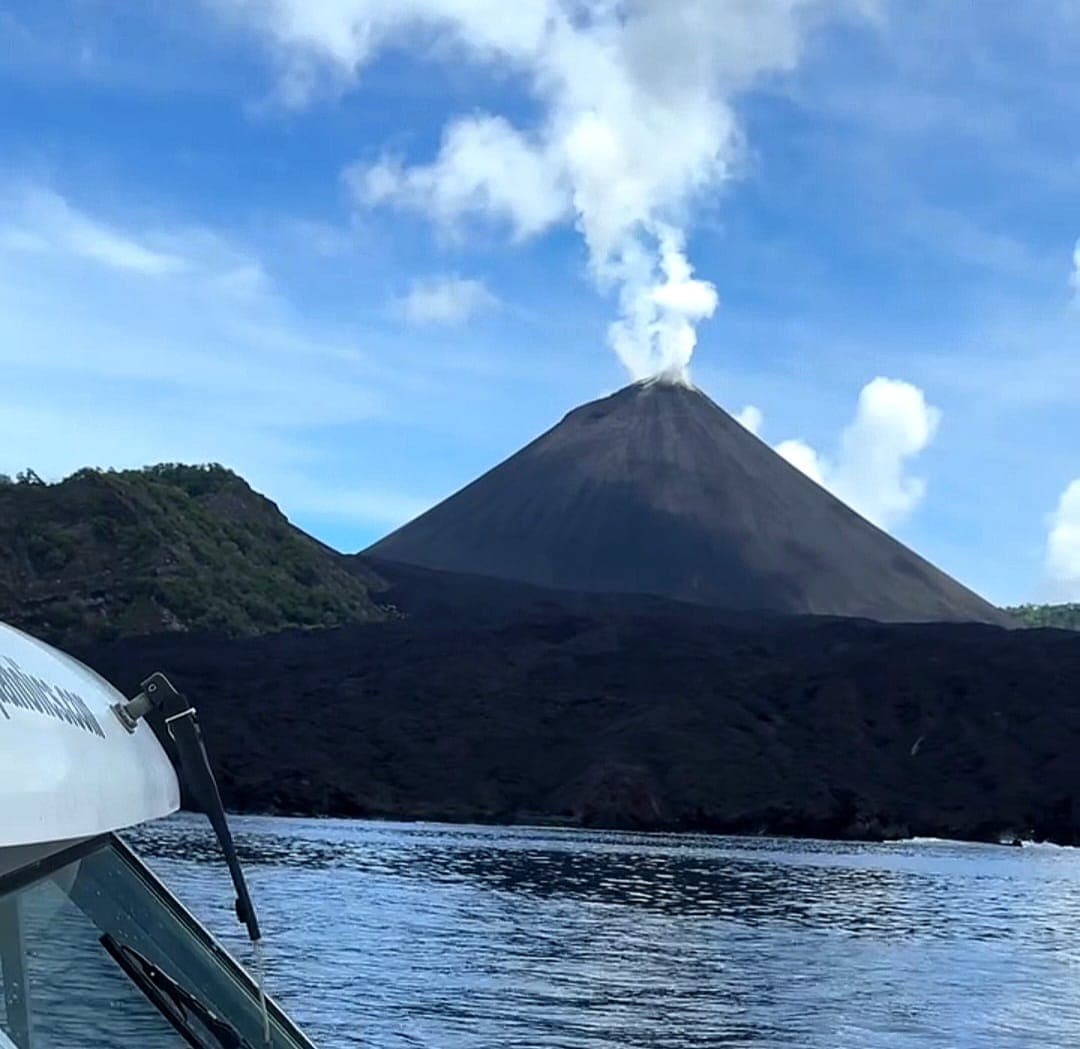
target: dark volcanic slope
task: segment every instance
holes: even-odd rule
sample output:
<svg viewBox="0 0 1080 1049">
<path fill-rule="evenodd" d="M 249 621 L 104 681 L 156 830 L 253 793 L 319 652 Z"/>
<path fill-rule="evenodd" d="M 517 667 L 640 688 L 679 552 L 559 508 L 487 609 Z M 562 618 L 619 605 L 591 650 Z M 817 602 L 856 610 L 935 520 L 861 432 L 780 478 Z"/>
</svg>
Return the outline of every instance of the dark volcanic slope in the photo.
<svg viewBox="0 0 1080 1049">
<path fill-rule="evenodd" d="M 696 389 L 645 382 L 574 410 L 557 426 L 453 496 L 371 547 L 365 554 L 375 559 L 574 590 L 654 594 L 718 607 L 861 617 L 887 621 L 978 621 L 1008 624 L 1007 616 L 860 517 L 781 458 Z"/>
<path fill-rule="evenodd" d="M 882 624 L 850 619 L 773 619 L 629 599 L 563 609 L 550 601 L 526 614 L 499 611 L 502 598 L 492 590 L 482 620 L 431 607 L 419 618 L 343 629 L 230 640 L 184 635 L 126 639 L 82 654 L 131 694 L 155 667 L 169 672 L 197 705 L 228 805 L 246 810 L 520 822 L 551 819 L 575 823 L 868 836 L 917 833 L 975 838 L 1015 832 L 1080 843 L 1080 635 L 1046 630 L 1014 631 L 974 624 Z"/>
</svg>

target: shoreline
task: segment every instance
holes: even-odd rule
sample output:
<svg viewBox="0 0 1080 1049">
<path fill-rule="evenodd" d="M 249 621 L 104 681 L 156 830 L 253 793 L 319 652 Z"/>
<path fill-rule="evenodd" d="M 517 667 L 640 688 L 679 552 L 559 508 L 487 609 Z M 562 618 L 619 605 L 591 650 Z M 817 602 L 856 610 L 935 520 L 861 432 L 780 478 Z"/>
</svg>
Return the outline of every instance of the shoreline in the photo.
<svg viewBox="0 0 1080 1049">
<path fill-rule="evenodd" d="M 1077 840 L 1059 840 L 1053 837 L 1029 837 L 1008 832 L 984 836 L 957 831 L 952 833 L 898 833 L 894 835 L 864 836 L 849 834 L 826 834 L 808 827 L 801 831 L 790 827 L 782 831 L 767 827 L 748 829 L 740 824 L 703 826 L 680 824 L 616 824 L 582 823 L 564 819 L 533 816 L 518 820 L 486 819 L 479 815 L 455 817 L 444 815 L 407 816 L 398 814 L 347 814 L 328 812 L 279 811 L 228 807 L 229 816 L 306 821 L 332 820 L 408 826 L 424 825 L 531 830 L 554 830 L 651 835 L 680 835 L 718 838 L 762 839 L 825 842 L 835 844 L 959 844 L 1012 848 L 1048 845 L 1069 850 L 1080 846 Z M 184 807 L 180 811 L 187 815 L 200 816 L 200 810 Z"/>
</svg>

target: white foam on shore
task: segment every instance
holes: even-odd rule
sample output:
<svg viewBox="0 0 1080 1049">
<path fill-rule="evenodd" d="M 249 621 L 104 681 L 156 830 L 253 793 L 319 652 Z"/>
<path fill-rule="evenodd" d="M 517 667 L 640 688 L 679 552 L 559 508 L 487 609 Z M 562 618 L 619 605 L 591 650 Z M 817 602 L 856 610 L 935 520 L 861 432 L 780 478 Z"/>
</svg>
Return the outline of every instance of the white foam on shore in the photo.
<svg viewBox="0 0 1080 1049">
<path fill-rule="evenodd" d="M 996 842 L 941 838 L 929 836 L 916 836 L 908 838 L 895 839 L 885 844 L 906 845 L 936 845 L 965 846 L 975 848 L 982 848 L 987 846 L 1000 847 L 1014 847 L 1012 841 L 1002 841 Z M 1067 850 L 1074 847 L 1051 842 L 1041 842 L 1019 839 L 1019 845 L 1024 848 L 1032 849 Z"/>
</svg>

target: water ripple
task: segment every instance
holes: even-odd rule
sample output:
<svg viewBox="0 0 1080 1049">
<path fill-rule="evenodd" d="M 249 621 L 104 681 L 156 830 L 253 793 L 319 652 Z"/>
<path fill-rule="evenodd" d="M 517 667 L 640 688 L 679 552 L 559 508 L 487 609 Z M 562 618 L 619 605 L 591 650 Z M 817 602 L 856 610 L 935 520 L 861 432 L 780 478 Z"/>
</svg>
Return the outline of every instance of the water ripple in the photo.
<svg viewBox="0 0 1080 1049">
<path fill-rule="evenodd" d="M 933 842 L 878 845 L 518 828 L 487 828 L 246 817 L 233 827 L 267 931 L 270 986 L 321 1045 L 471 1049 L 495 1046 L 681 1049 L 709 1046 L 900 1047 L 1080 1045 L 1080 851 L 1048 848 L 1011 849 Z M 230 914 L 230 887 L 212 839 L 201 820 L 181 816 L 140 830 L 132 841 L 204 920 L 243 958 L 246 948 Z"/>
</svg>

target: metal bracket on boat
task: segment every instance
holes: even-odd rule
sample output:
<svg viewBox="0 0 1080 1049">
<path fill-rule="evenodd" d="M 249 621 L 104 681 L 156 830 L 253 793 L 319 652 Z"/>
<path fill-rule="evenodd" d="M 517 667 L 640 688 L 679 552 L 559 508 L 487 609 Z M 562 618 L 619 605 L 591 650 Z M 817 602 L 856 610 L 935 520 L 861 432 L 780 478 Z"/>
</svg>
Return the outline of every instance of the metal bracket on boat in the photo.
<svg viewBox="0 0 1080 1049">
<path fill-rule="evenodd" d="M 139 720 L 144 717 L 162 701 L 158 693 L 159 685 L 153 678 L 160 677 L 167 682 L 163 675 L 158 674 L 143 683 L 141 692 L 133 698 L 122 703 L 114 703 L 111 708 L 117 717 L 129 733 L 134 733 Z"/>
<path fill-rule="evenodd" d="M 154 709 L 161 709 L 169 736 L 175 744 L 183 782 L 190 796 L 209 819 L 222 850 L 236 892 L 235 909 L 238 920 L 246 926 L 250 940 L 255 944 L 261 937 L 258 921 L 246 884 L 233 841 L 216 781 L 207 755 L 195 709 L 162 672 L 156 672 L 141 683 L 141 692 L 131 700 L 113 705 L 114 712 L 129 731 L 134 731 L 138 721 Z"/>
</svg>

